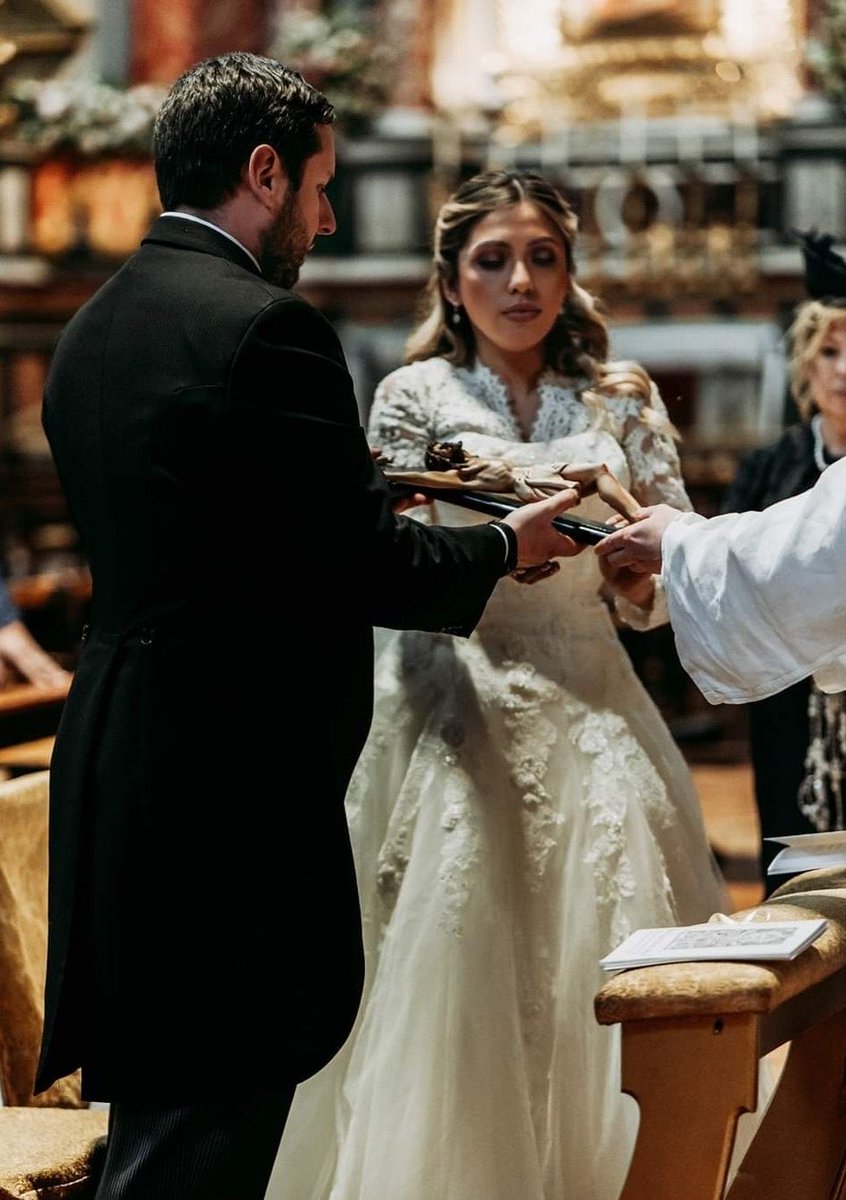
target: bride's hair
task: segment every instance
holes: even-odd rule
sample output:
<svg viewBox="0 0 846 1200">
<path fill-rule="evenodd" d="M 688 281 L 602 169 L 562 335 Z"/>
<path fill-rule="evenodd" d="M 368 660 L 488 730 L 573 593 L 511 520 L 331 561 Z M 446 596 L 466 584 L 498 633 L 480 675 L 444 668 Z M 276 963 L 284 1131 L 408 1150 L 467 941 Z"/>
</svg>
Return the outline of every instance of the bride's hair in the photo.
<svg viewBox="0 0 846 1200">
<path fill-rule="evenodd" d="M 460 185 L 441 207 L 435 224 L 432 269 L 425 291 L 420 322 L 406 343 L 406 362 L 412 362 L 439 356 L 460 367 L 473 362 L 475 347 L 473 328 L 462 308 L 457 324 L 448 320 L 444 288 L 457 286 L 459 256 L 477 222 L 490 213 L 525 202 L 532 204 L 550 221 L 561 239 L 570 280 L 567 296 L 544 345 L 546 363 L 569 377 L 585 376 L 592 387 L 606 393 L 634 395 L 648 405 L 652 386 L 648 375 L 637 363 L 607 363 L 609 341 L 606 322 L 597 310 L 595 299 L 575 282 L 573 249 L 578 225 L 577 217 L 559 189 L 537 173 L 496 170 L 477 174 Z"/>
<path fill-rule="evenodd" d="M 846 298 L 836 297 L 808 300 L 799 306 L 787 335 L 790 347 L 789 370 L 792 394 L 802 419 L 807 422 L 816 410 L 813 392 L 812 370 L 817 357 L 833 325 L 846 323 Z"/>
</svg>

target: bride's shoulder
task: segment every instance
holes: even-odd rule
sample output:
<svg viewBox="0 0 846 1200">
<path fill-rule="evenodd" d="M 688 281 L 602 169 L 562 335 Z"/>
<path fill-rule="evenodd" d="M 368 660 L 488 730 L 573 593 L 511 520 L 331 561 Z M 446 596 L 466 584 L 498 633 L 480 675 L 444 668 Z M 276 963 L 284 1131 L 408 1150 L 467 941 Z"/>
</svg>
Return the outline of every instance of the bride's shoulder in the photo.
<svg viewBox="0 0 846 1200">
<path fill-rule="evenodd" d="M 454 376 L 454 368 L 442 358 L 435 357 L 409 363 L 398 368 L 386 375 L 377 386 L 376 399 L 383 403 L 400 398 L 408 400 L 413 398 L 424 404 L 439 395 L 441 390 Z"/>
<path fill-rule="evenodd" d="M 595 382 L 587 389 L 607 412 L 620 419 L 646 426 L 656 432 L 664 432 L 674 437 L 675 432 L 669 418 L 666 406 L 655 383 L 645 369 L 637 362 L 620 360 L 602 364 Z"/>
<path fill-rule="evenodd" d="M 440 357 L 432 357 L 427 359 L 410 362 L 394 370 L 384 377 L 380 386 L 399 387 L 410 387 L 428 385 L 434 382 L 438 383 L 453 376 L 454 368 L 444 359 Z"/>
</svg>

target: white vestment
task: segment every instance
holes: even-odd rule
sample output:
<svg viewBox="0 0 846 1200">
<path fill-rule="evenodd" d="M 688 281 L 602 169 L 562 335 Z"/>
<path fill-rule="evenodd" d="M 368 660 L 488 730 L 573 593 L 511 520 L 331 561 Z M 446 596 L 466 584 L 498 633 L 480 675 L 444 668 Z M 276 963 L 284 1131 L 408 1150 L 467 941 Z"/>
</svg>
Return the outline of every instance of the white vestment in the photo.
<svg viewBox="0 0 846 1200">
<path fill-rule="evenodd" d="M 813 489 L 758 512 L 725 515 L 707 520 L 689 512 L 676 519 L 664 533 L 662 577 L 681 663 L 710 702 L 738 703 L 762 699 L 812 674 L 823 691 L 846 690 L 846 458 L 828 466 Z"/>
</svg>

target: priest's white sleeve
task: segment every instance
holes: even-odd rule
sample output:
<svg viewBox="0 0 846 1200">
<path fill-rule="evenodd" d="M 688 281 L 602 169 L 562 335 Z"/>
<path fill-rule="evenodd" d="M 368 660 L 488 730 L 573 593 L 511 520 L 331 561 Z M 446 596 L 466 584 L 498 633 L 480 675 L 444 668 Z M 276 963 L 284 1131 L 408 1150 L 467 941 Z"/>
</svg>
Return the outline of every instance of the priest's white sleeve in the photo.
<svg viewBox="0 0 846 1200">
<path fill-rule="evenodd" d="M 668 527 L 663 537 L 663 581 L 680 660 L 710 703 L 739 703 L 769 696 L 814 673 L 823 690 L 846 690 L 846 458 L 826 469 L 813 489 L 759 512 L 726 515 L 706 520 L 693 514 L 683 514 Z"/>
</svg>

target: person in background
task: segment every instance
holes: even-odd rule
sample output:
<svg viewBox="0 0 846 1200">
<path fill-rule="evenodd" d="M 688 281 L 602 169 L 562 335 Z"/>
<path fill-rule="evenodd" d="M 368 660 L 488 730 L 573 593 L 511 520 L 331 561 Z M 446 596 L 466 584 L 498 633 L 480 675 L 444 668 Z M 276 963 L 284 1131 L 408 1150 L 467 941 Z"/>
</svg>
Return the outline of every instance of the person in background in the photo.
<svg viewBox="0 0 846 1200">
<path fill-rule="evenodd" d="M 43 649 L 27 628 L 4 580 L 0 576 L 0 687 L 20 679 L 40 687 L 51 688 L 69 688 L 72 676 Z"/>
<path fill-rule="evenodd" d="M 313 241 L 336 230 L 328 190 L 335 169 L 332 105 L 276 60 L 237 52 L 202 62 L 177 79 L 157 114 L 153 151 L 163 209 L 139 249 L 72 318 L 55 349 L 44 395 L 44 427 L 92 579 L 90 625 L 59 729 L 51 765 L 49 934 L 44 1033 L 36 1089 L 81 1067 L 84 1097 L 109 1102 L 108 1144 L 97 1196 L 103 1200 L 261 1200 L 296 1084 L 331 1059 L 353 1027 L 363 972 L 360 917 L 343 797 L 371 719 L 374 624 L 419 627 L 468 636 L 500 576 L 579 549 L 550 522 L 578 499 L 573 489 L 473 529 L 431 530 L 394 513 L 387 483 L 371 459 L 341 346 L 327 319 L 291 290 Z M 233 621 L 239 630 L 237 655 L 224 645 Z"/>
<path fill-rule="evenodd" d="M 687 766 L 625 653 L 606 603 L 596 559 L 586 552 L 527 587 L 514 577 L 501 580 L 475 633 L 466 642 L 428 634 L 384 633 L 377 666 L 374 725 L 351 784 L 347 803 L 363 909 L 367 958 L 365 997 L 354 1034 L 342 1053 L 297 1096 L 267 1200 L 559 1200 L 566 1196 L 616 1200 L 627 1170 L 637 1123 L 635 1106 L 620 1093 L 616 1036 L 596 1023 L 592 1001 L 603 977 L 597 961 L 635 928 L 705 920 L 725 902 Z M 407 362 L 378 386 L 368 434 L 400 471 L 421 470 L 429 441 L 460 441 L 468 452 L 543 472 L 544 463 L 604 463 L 642 504 L 663 499 L 688 506 L 668 414 L 648 375 L 637 365 L 608 362 L 607 326 L 574 276 L 575 216 L 558 189 L 535 173 L 489 172 L 463 183 L 438 214 L 427 314 L 408 344 Z M 617 614 L 642 629 L 667 619 L 662 594 L 651 576 L 610 578 Z M 419 516 L 436 522 L 477 519 L 439 501 Z M 606 519 L 611 510 L 593 496 L 574 511 L 591 519 Z"/>
<path fill-rule="evenodd" d="M 762 842 L 760 856 L 761 873 L 767 895 L 784 879 L 767 875 L 767 868 L 779 848 L 769 837 L 844 828 L 846 821 L 846 707 L 843 694 L 824 694 L 809 677 L 784 690 L 748 706 L 749 737 Z M 825 295 L 800 304 L 789 332 L 791 389 L 802 423 L 790 427 L 774 444 L 755 450 L 742 461 L 736 479 L 725 496 L 724 513 L 760 510 L 812 487 L 826 468 L 846 453 L 846 299 Z"/>
</svg>

